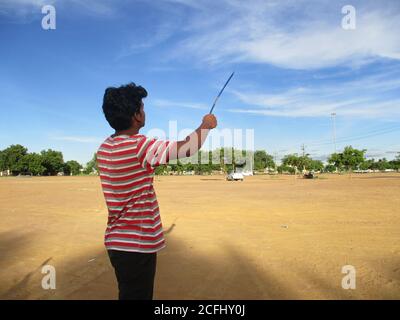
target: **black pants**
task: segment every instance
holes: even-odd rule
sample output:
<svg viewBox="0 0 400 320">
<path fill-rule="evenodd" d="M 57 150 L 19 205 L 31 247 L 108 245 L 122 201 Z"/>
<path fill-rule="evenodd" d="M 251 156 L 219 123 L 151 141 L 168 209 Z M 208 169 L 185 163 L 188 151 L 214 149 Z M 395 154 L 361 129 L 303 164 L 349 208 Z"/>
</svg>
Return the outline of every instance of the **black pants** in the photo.
<svg viewBox="0 0 400 320">
<path fill-rule="evenodd" d="M 157 253 L 145 253 L 129 252 L 113 250 L 108 250 L 108 254 L 112 265 L 114 267 L 119 289 L 119 300 L 152 300 L 153 296 L 153 290 L 156 267 Z"/>
</svg>

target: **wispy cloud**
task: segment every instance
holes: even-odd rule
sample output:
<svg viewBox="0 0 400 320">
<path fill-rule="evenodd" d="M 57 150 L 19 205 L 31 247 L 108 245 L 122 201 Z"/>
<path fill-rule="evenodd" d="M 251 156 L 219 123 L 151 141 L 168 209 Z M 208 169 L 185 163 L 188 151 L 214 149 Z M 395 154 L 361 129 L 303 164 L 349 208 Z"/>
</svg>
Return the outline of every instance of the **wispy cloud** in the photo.
<svg viewBox="0 0 400 320">
<path fill-rule="evenodd" d="M 0 2 L 0 6 L 3 7 L 9 7 L 7 8 L 14 7 L 23 7 L 23 6 L 27 7 L 31 6 L 32 7 L 39 7 L 43 6 L 47 4 L 51 4 L 56 2 L 56 0 L 9 0 L 3 0 Z"/>
<path fill-rule="evenodd" d="M 102 139 L 94 137 L 75 136 L 52 136 L 51 139 L 54 140 L 65 141 L 83 143 L 101 143 L 102 141 Z"/>
<path fill-rule="evenodd" d="M 119 11 L 115 8 L 119 5 L 119 1 L 113 0 L 83 0 L 85 1 L 79 0 L 68 0 L 72 3 L 71 4 L 75 5 L 79 8 L 84 10 L 85 12 L 102 16 L 112 16 L 118 12 Z"/>
<path fill-rule="evenodd" d="M 379 2 L 368 0 L 354 0 L 350 2 L 356 9 L 356 30 L 344 30 L 341 26 L 343 15 L 340 8 L 348 3 L 344 1 L 318 0 L 254 0 L 250 1 L 234 0 L 198 0 L 165 0 L 148 4 L 151 9 L 160 13 L 152 26 L 146 29 L 147 34 L 142 41 L 136 39 L 117 54 L 117 59 L 150 49 L 174 36 L 167 46 L 168 56 L 177 61 L 194 61 L 198 64 L 217 65 L 240 62 L 268 64 L 291 69 L 317 69 L 341 65 L 352 66 L 361 66 L 382 59 L 400 60 L 400 43 L 398 35 L 400 28 L 400 8 L 397 1 L 384 0 Z M 123 15 L 127 1 L 123 0 L 64 0 L 1 0 L 0 5 L 0 15 L 15 14 L 20 17 L 28 17 L 33 13 L 40 14 L 38 8 L 45 4 L 53 4 L 67 10 L 98 15 L 103 17 Z"/>
<path fill-rule="evenodd" d="M 164 42 L 168 39 L 174 34 L 176 26 L 170 22 L 165 22 L 158 25 L 152 27 L 152 36 L 140 41 L 137 39 L 126 47 L 123 48 L 121 52 L 117 55 L 116 60 L 127 57 L 134 54 L 139 53 L 158 45 Z"/>
<path fill-rule="evenodd" d="M 177 107 L 195 109 L 207 109 L 210 107 L 206 105 L 207 104 L 188 102 L 180 102 L 162 99 L 157 99 L 153 101 L 153 104 L 158 107 Z"/>
<path fill-rule="evenodd" d="M 46 5 L 54 5 L 58 9 L 62 8 L 70 13 L 72 12 L 82 14 L 82 13 L 106 17 L 108 16 L 112 16 L 117 12 L 116 7 L 120 1 L 118 2 L 110 0 L 62 0 L 0 0 L 0 16 L 6 17 L 8 22 L 19 23 L 28 23 L 41 17 L 41 8 Z"/>
<path fill-rule="evenodd" d="M 261 92 L 244 92 L 236 90 L 230 90 L 246 107 L 232 108 L 228 110 L 232 112 L 255 114 L 270 116 L 295 117 L 326 117 L 335 112 L 340 116 L 365 117 L 387 118 L 396 117 L 400 117 L 400 99 L 397 93 L 400 88 L 400 81 L 399 74 L 394 73 L 381 74 L 366 76 L 360 79 L 327 85 L 316 85 L 292 88 L 278 93 L 269 94 Z"/>
<path fill-rule="evenodd" d="M 51 0 L 47 1 L 43 0 L 2 0 L 0 3 L 0 14 L 1 22 L 18 23 L 29 23 L 41 15 L 41 8 L 45 5 L 54 5 L 56 2 L 56 0 Z"/>
<path fill-rule="evenodd" d="M 400 43 L 398 35 L 400 28 L 400 10 L 395 1 L 387 1 L 379 2 L 379 9 L 370 1 L 353 1 L 356 11 L 357 22 L 355 30 L 344 30 L 341 26 L 342 15 L 339 3 L 326 0 L 320 1 L 295 1 L 291 0 L 273 1 L 240 1 L 230 0 L 197 2 L 180 0 L 167 0 L 188 6 L 191 10 L 184 13 L 188 15 L 186 27 L 187 36 L 178 46 L 179 50 L 174 50 L 175 54 L 181 57 L 195 57 L 203 63 L 216 64 L 231 62 L 243 62 L 266 63 L 286 68 L 299 69 L 314 69 L 340 65 L 361 65 L 381 59 L 400 59 Z"/>
</svg>

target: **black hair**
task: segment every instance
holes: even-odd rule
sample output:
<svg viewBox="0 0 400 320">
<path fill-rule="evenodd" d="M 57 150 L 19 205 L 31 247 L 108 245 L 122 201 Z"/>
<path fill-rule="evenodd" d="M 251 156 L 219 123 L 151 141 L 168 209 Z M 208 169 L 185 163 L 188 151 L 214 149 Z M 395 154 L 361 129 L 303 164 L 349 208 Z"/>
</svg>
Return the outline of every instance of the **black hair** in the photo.
<svg viewBox="0 0 400 320">
<path fill-rule="evenodd" d="M 102 108 L 106 119 L 112 128 L 118 131 L 121 130 L 125 130 L 130 128 L 132 123 L 132 117 L 134 114 L 139 113 L 143 98 L 147 97 L 147 90 L 140 86 L 136 86 L 134 82 L 118 87 L 110 87 L 105 90 Z"/>
</svg>

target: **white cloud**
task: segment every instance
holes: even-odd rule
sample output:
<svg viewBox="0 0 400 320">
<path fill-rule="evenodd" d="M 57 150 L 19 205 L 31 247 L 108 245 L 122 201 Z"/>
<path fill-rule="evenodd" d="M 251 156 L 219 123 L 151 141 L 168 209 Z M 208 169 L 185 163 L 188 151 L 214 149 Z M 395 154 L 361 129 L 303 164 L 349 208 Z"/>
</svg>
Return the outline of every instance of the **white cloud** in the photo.
<svg viewBox="0 0 400 320">
<path fill-rule="evenodd" d="M 66 141 L 82 143 L 101 143 L 102 141 L 103 140 L 95 137 L 73 136 L 53 136 L 55 137 L 51 137 L 51 139 L 56 140 L 62 141 Z"/>
<path fill-rule="evenodd" d="M 168 39 L 173 35 L 177 36 L 170 43 L 170 57 L 178 60 L 185 59 L 191 62 L 214 65 L 238 62 L 264 63 L 292 69 L 316 69 L 342 65 L 358 66 L 382 59 L 400 60 L 400 38 L 397 33 L 400 28 L 400 8 L 397 1 L 384 0 L 379 2 L 368 0 L 353 0 L 352 4 L 356 9 L 356 30 L 344 30 L 341 26 L 342 15 L 341 8 L 348 3 L 344 1 L 318 0 L 253 0 L 249 1 L 237 0 L 165 0 L 147 4 L 150 10 L 158 10 L 158 18 L 154 22 L 154 28 L 148 28 L 149 39 L 138 44 L 137 39 L 133 45 L 128 45 L 118 57 L 122 57 L 148 49 Z M 0 5 L 0 14 L 16 12 L 21 16 L 28 16 L 36 12 L 39 7 L 45 4 L 54 4 L 68 9 L 75 8 L 82 12 L 103 16 L 113 16 L 126 10 L 126 0 L 113 1 L 109 0 L 1 0 Z"/>
<path fill-rule="evenodd" d="M 71 4 L 76 5 L 77 8 L 84 12 L 96 15 L 105 16 L 112 16 L 116 14 L 118 10 L 117 8 L 119 4 L 120 1 L 110 0 L 69 0 Z"/>
<path fill-rule="evenodd" d="M 18 6 L 32 6 L 39 7 L 43 6 L 47 4 L 50 4 L 55 2 L 55 0 L 48 0 L 50 1 L 42 0 L 2 0 L 0 3 L 0 5 L 5 7 Z"/>
<path fill-rule="evenodd" d="M 155 106 L 162 107 L 177 107 L 195 109 L 206 109 L 211 108 L 205 104 L 200 103 L 186 102 L 180 102 L 163 99 L 157 99 L 152 102 Z"/>
<path fill-rule="evenodd" d="M 276 93 L 244 92 L 236 90 L 230 90 L 246 107 L 231 108 L 229 111 L 234 112 L 272 116 L 293 117 L 328 117 L 332 112 L 336 112 L 339 116 L 389 118 L 396 118 L 400 117 L 400 99 L 397 93 L 400 88 L 400 80 L 398 71 L 393 71 L 364 77 L 359 80 L 355 80 L 327 85 L 314 85 L 311 87 L 299 87 Z"/>
<path fill-rule="evenodd" d="M 44 6 L 45 5 L 53 5 L 58 1 L 56 0 L 47 0 L 49 1 L 43 0 L 1 0 L 0 3 L 0 8 L 3 12 L 8 13 L 26 14 L 30 14 L 36 11 L 40 13 L 40 8 Z"/>
<path fill-rule="evenodd" d="M 332 5 L 332 1 L 258 1 L 241 1 L 227 0 L 219 1 L 218 5 L 208 1 L 200 1 L 204 5 L 200 7 L 198 2 L 195 7 L 191 1 L 178 0 L 191 8 L 187 26 L 188 36 L 179 44 L 179 56 L 197 57 L 202 63 L 217 64 L 229 62 L 243 62 L 266 63 L 286 68 L 301 69 L 314 69 L 342 65 L 362 65 L 380 58 L 400 60 L 400 39 L 397 34 L 400 29 L 400 11 L 395 2 L 385 1 L 379 2 L 379 9 L 368 1 L 354 1 L 357 15 L 356 30 L 344 30 L 341 26 L 342 14 L 340 5 Z"/>
<path fill-rule="evenodd" d="M 126 47 L 117 55 L 116 59 L 118 60 L 129 56 L 146 50 L 160 44 L 164 42 L 174 34 L 175 30 L 175 26 L 172 22 L 167 22 L 159 25 L 153 26 L 151 32 L 152 33 L 151 37 L 146 38 L 141 41 L 137 39 Z"/>
<path fill-rule="evenodd" d="M 81 13 L 92 14 L 102 16 L 112 16 L 116 11 L 114 8 L 117 2 L 110 0 L 62 0 L 0 0 L 0 16 L 8 17 L 10 22 L 19 23 L 28 23 L 42 15 L 41 8 L 45 5 L 54 5 L 56 9 L 63 8 L 69 11 L 72 10 L 77 10 Z"/>
<path fill-rule="evenodd" d="M 394 121 L 400 119 L 400 98 L 398 94 L 400 87 L 400 69 L 387 70 L 384 68 L 376 73 L 354 80 L 332 83 L 328 85 L 320 83 L 285 89 L 279 92 L 267 93 L 260 89 L 254 90 L 227 89 L 238 101 L 236 106 L 225 110 L 230 112 L 257 115 L 287 117 L 328 117 L 335 111 L 338 117 L 371 118 L 382 119 Z M 178 107 L 208 110 L 210 106 L 204 103 L 184 102 L 173 101 L 164 99 L 155 99 L 152 104 L 159 107 Z"/>
</svg>

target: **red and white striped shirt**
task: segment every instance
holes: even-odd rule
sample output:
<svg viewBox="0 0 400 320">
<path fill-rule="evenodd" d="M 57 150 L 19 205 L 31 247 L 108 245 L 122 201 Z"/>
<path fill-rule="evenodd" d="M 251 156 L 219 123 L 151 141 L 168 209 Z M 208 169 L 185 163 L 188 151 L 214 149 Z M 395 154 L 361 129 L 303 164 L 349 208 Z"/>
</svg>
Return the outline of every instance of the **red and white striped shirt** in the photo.
<svg viewBox="0 0 400 320">
<path fill-rule="evenodd" d="M 97 161 L 102 187 L 108 210 L 108 221 L 105 236 L 105 245 L 108 250 L 115 250 L 148 253 L 158 251 L 165 247 L 165 242 L 157 199 L 153 186 L 154 168 L 162 163 L 167 163 L 171 142 L 148 138 L 143 135 L 128 135 L 110 136 L 102 143 L 97 152 Z"/>
</svg>

